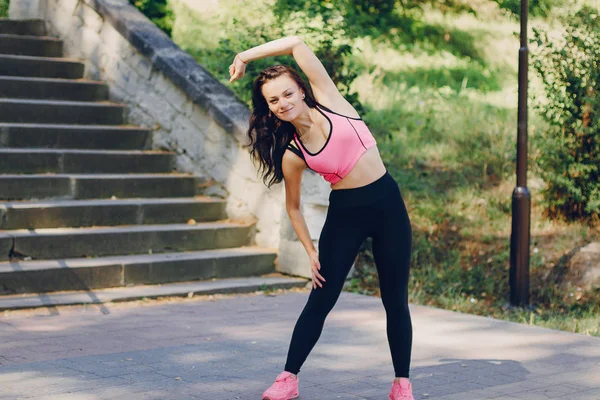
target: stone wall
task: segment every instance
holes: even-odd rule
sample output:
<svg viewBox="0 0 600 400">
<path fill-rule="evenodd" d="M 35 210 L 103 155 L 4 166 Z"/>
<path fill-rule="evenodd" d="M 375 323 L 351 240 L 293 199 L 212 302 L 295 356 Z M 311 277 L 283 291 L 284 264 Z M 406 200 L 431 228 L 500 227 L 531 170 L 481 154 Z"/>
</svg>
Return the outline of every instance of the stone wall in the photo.
<svg viewBox="0 0 600 400">
<path fill-rule="evenodd" d="M 49 34 L 63 40 L 65 57 L 82 59 L 86 63 L 85 78 L 106 81 L 110 88 L 110 99 L 128 105 L 129 123 L 152 128 L 154 148 L 177 151 L 177 169 L 212 178 L 212 184 L 205 193 L 227 199 L 227 215 L 233 219 L 256 220 L 255 242 L 258 246 L 278 249 L 277 267 L 278 271 L 307 277 L 311 277 L 309 260 L 304 248 L 297 238 L 285 209 L 285 194 L 283 182 L 267 190 L 250 159 L 248 150 L 244 148 L 250 111 L 234 94 L 184 52 L 142 14 L 125 0 L 11 0 L 9 14 L 12 19 L 40 18 L 45 20 Z M 330 186 L 318 175 L 308 169 L 303 177 L 302 207 L 315 247 L 326 215 Z"/>
</svg>

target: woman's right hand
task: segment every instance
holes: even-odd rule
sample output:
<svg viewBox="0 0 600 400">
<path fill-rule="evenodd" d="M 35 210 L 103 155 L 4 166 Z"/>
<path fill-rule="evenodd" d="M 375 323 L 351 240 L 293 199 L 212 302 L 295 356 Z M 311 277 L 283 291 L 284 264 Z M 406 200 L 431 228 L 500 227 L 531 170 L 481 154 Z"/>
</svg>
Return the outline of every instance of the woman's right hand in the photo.
<svg viewBox="0 0 600 400">
<path fill-rule="evenodd" d="M 320 275 L 319 271 L 321 267 L 319 260 L 319 256 L 317 251 L 309 252 L 309 258 L 311 263 L 312 281 L 313 288 L 316 289 L 316 286 L 322 287 L 323 283 L 318 280 L 319 279 L 325 282 L 326 280 Z"/>
<path fill-rule="evenodd" d="M 230 79 L 229 81 L 230 83 L 244 76 L 246 65 L 236 53 L 236 55 L 232 63 L 229 67 Z"/>
</svg>

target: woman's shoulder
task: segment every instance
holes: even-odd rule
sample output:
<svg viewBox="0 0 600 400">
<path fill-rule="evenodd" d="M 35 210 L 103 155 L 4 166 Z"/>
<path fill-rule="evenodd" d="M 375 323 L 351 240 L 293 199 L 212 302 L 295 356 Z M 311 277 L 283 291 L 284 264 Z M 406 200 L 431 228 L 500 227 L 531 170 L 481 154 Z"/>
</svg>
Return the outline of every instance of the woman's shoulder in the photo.
<svg viewBox="0 0 600 400">
<path fill-rule="evenodd" d="M 304 155 L 293 138 L 288 142 L 286 148 L 290 150 L 298 156 L 303 159 L 305 158 Z"/>
<path fill-rule="evenodd" d="M 320 99 L 315 98 L 315 101 L 318 107 L 326 111 L 340 116 L 349 118 L 354 119 L 362 119 L 351 103 L 349 103 L 341 94 L 338 96 L 334 96 L 334 98 L 324 98 L 326 99 L 318 98 Z"/>
</svg>

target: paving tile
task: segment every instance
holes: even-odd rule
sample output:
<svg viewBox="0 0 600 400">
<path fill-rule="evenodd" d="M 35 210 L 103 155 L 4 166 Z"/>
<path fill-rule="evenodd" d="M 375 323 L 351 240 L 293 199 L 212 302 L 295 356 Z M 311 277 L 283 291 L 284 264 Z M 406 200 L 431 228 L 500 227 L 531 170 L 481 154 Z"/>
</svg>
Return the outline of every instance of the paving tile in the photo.
<svg viewBox="0 0 600 400">
<path fill-rule="evenodd" d="M 47 315 L 32 316 L 32 312 L 12 312 L 0 318 L 12 328 L 0 330 L 0 399 L 88 400 L 185 399 L 230 400 L 257 399 L 284 368 L 291 334 L 308 295 L 307 291 L 268 296 L 258 294 L 225 296 L 214 301 L 196 298 L 183 301 L 110 304 L 101 309 L 94 307 L 58 307 Z M 600 339 L 426 307 L 410 305 L 413 328 L 413 364 L 410 374 L 416 400 L 484 400 L 547 399 L 600 400 Z M 320 339 L 299 373 L 301 400 L 381 400 L 387 397 L 394 375 L 386 334 L 384 310 L 378 298 L 343 292 L 328 318 Z"/>
</svg>

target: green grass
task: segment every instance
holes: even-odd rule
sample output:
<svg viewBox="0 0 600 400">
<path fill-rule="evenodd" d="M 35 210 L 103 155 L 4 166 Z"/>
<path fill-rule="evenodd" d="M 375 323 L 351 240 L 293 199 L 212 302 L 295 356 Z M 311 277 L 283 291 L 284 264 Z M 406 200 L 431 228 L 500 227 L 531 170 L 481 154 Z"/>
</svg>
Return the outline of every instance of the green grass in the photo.
<svg viewBox="0 0 600 400">
<path fill-rule="evenodd" d="M 580 225 L 547 221 L 538 205 L 538 190 L 543 184 L 536 176 L 535 163 L 530 160 L 529 187 L 532 193 L 530 285 L 534 307 L 530 309 L 513 309 L 508 305 L 511 219 L 511 198 L 515 183 L 517 100 L 518 22 L 499 13 L 497 8 L 488 7 L 477 15 L 446 15 L 433 11 L 427 12 L 421 28 L 422 36 L 409 45 L 401 42 L 389 43 L 366 39 L 357 40 L 348 63 L 360 75 L 352 84 L 367 112 L 362 115 L 376 137 L 383 160 L 401 188 L 413 226 L 413 249 L 410 286 L 410 302 L 600 337 L 600 292 L 583 292 L 565 277 L 565 255 L 574 248 L 600 238 L 600 230 Z M 227 67 L 232 59 L 214 59 L 207 55 L 227 33 L 234 17 L 257 24 L 256 9 L 243 3 L 195 14 L 177 2 L 174 40 L 193 55 L 224 84 L 228 85 Z M 378 279 L 371 255 L 367 249 L 359 254 L 357 269 L 360 273 L 347 290 L 379 296 Z M 532 138 L 545 127 L 540 118 L 530 109 L 529 127 Z M 541 95 L 541 84 L 530 69 L 530 94 Z M 552 23 L 551 17 L 548 21 L 532 20 L 529 25 Z M 529 154 L 535 153 L 536 143 L 530 139 Z"/>
</svg>

